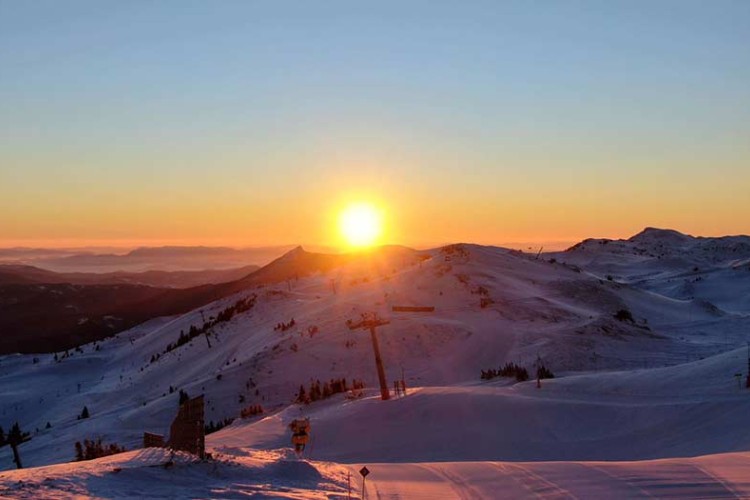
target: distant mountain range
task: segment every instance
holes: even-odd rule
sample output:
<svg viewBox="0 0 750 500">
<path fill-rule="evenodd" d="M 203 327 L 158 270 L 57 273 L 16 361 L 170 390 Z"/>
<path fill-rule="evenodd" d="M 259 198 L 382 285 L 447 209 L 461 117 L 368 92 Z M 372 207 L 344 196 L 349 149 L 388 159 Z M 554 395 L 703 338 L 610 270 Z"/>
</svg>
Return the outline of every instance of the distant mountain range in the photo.
<svg viewBox="0 0 750 500">
<path fill-rule="evenodd" d="M 186 288 L 209 284 L 215 284 L 228 282 L 240 279 L 257 270 L 260 266 L 252 265 L 229 269 L 190 271 L 154 271 L 132 272 L 121 271 L 105 273 L 70 272 L 66 273 L 55 272 L 27 265 L 0 264 L 0 285 L 18 284 L 60 284 L 65 283 L 77 285 L 142 285 L 167 288 Z"/>
<path fill-rule="evenodd" d="M 182 246 L 167 246 L 165 247 L 147 247 L 139 248 L 123 253 L 97 253 L 90 251 L 82 251 L 59 249 L 44 249 L 20 248 L 0 249 L 0 263 L 29 265 L 57 272 L 84 272 L 111 273 L 120 271 L 131 272 L 141 272 L 154 270 L 165 271 L 189 271 L 239 268 L 250 265 L 264 265 L 293 247 L 289 246 L 262 247 L 241 249 L 224 247 Z"/>
<path fill-rule="evenodd" d="M 314 253 L 297 246 L 261 268 L 249 266 L 226 270 L 89 273 L 57 273 L 29 266 L 0 266 L 0 353 L 56 351 L 106 337 L 156 317 L 181 314 L 241 291 L 289 281 L 289 289 L 300 278 L 329 272 L 343 266 L 352 269 L 362 268 L 362 274 L 386 275 L 390 271 L 429 254 L 404 247 L 389 246 L 362 253 L 338 254 Z M 587 239 L 562 252 L 544 253 L 538 258 L 568 266 L 605 281 L 641 289 L 677 300 L 694 301 L 715 315 L 741 313 L 750 310 L 749 272 L 750 268 L 750 236 L 736 236 L 709 238 L 694 237 L 670 230 L 649 228 L 625 240 Z M 101 265 L 106 262 L 178 261 L 180 266 L 190 259 L 235 256 L 241 251 L 222 248 L 166 248 L 138 249 L 123 255 L 78 255 L 57 259 Z"/>
<path fill-rule="evenodd" d="M 183 313 L 243 290 L 299 278 L 327 271 L 358 258 L 359 254 L 326 254 L 307 252 L 299 246 L 261 268 L 251 266 L 221 271 L 172 272 L 156 271 L 137 273 L 120 272 L 103 274 L 87 273 L 57 273 L 29 266 L 8 265 L 0 266 L 0 354 L 15 352 L 48 352 L 61 350 L 109 336 L 152 318 Z M 362 261 L 378 267 L 387 266 L 390 259 L 403 259 L 417 252 L 403 247 L 385 247 L 377 251 L 377 258 Z M 162 256 L 170 254 L 171 250 L 159 249 L 154 252 Z M 135 251 L 135 256 L 155 253 L 150 251 Z M 207 252 L 225 255 L 222 250 Z M 202 283 L 185 288 L 186 283 Z M 184 253 L 181 248 L 176 254 L 181 257 Z"/>
</svg>

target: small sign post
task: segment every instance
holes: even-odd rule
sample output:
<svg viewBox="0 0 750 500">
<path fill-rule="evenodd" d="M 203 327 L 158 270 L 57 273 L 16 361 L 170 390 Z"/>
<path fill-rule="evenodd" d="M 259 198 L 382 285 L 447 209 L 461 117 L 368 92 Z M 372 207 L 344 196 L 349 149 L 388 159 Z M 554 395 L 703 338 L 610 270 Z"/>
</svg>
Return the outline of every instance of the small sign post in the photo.
<svg viewBox="0 0 750 500">
<path fill-rule="evenodd" d="M 365 483 L 366 478 L 369 473 L 370 473 L 369 469 L 365 466 L 363 466 L 359 471 L 363 478 L 362 487 L 362 491 L 361 498 L 364 500 L 366 496 Z"/>
</svg>

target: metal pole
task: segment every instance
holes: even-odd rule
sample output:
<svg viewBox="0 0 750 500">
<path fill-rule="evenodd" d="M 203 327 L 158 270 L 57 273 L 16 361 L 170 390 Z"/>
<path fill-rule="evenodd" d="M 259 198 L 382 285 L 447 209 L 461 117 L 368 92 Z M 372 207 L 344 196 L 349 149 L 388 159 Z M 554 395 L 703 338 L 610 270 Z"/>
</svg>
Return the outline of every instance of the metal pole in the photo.
<svg viewBox="0 0 750 500">
<path fill-rule="evenodd" d="M 390 399 L 390 395 L 386 380 L 386 378 L 383 363 L 380 352 L 378 340 L 376 335 L 375 326 L 370 327 L 371 338 L 373 346 L 381 393 L 381 399 L 386 400 Z"/>
</svg>

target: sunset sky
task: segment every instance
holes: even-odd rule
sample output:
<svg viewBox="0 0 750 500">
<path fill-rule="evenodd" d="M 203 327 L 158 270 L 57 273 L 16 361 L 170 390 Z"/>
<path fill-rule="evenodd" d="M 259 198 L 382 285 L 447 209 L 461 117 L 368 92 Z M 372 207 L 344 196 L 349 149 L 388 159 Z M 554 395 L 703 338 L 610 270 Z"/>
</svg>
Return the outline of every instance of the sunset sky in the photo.
<svg viewBox="0 0 750 500">
<path fill-rule="evenodd" d="M 590 236 L 626 237 L 648 226 L 669 227 L 697 235 L 750 233 L 750 1 L 740 1 L 376 2 L 130 1 L 0 1 L 0 246 L 215 244 L 242 246 L 297 243 L 335 246 L 341 239 L 336 222 L 347 205 L 365 201 L 383 210 L 383 242 L 418 246 L 455 241 L 483 243 L 571 241 Z"/>
</svg>

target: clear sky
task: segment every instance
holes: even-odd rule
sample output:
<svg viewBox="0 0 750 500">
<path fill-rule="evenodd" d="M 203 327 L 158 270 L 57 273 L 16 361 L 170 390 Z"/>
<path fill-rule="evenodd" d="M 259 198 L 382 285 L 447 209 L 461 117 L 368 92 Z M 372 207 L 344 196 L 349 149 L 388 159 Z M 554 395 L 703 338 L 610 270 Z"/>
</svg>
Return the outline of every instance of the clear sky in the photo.
<svg viewBox="0 0 750 500">
<path fill-rule="evenodd" d="M 399 2 L 115 1 L 0 0 L 0 246 L 182 243 L 253 245 L 290 243 L 335 244 L 337 214 L 347 202 L 367 200 L 385 212 L 385 241 L 415 245 L 452 241 L 479 242 L 573 240 L 590 236 L 624 237 L 652 225 L 698 234 L 750 233 L 750 1 L 638 1 Z"/>
</svg>

